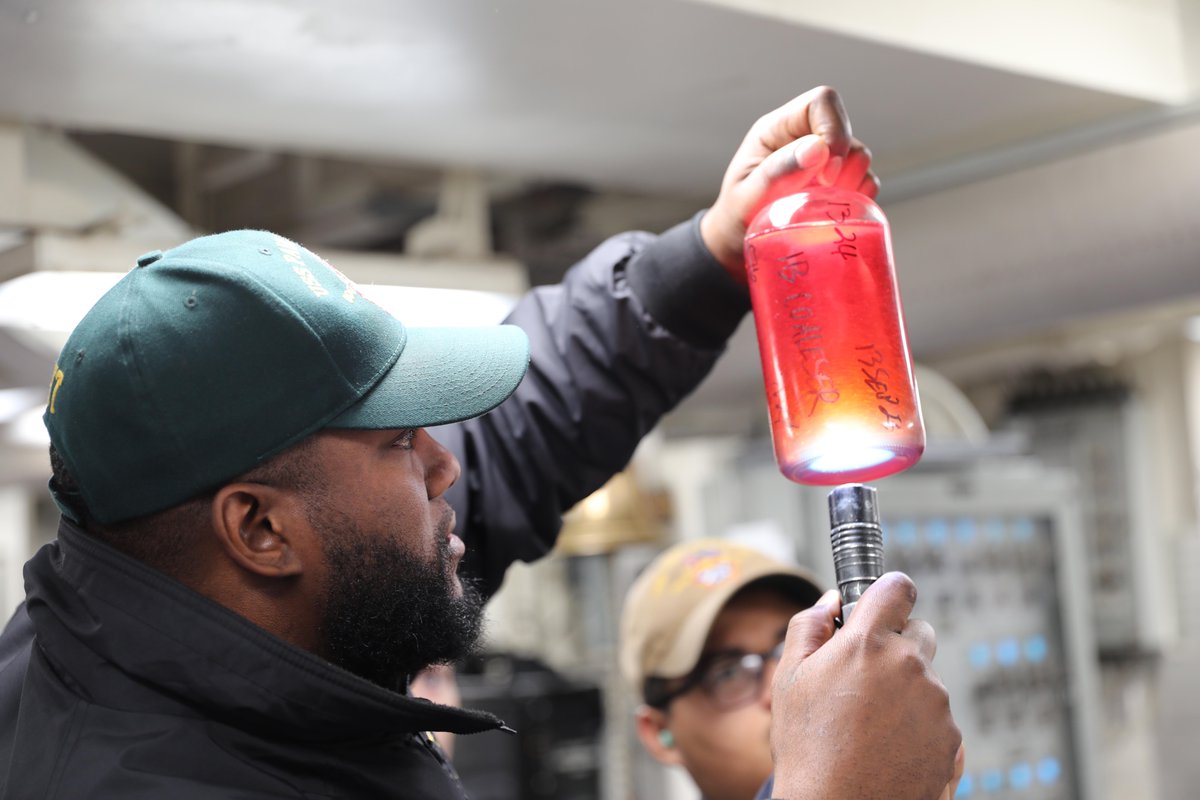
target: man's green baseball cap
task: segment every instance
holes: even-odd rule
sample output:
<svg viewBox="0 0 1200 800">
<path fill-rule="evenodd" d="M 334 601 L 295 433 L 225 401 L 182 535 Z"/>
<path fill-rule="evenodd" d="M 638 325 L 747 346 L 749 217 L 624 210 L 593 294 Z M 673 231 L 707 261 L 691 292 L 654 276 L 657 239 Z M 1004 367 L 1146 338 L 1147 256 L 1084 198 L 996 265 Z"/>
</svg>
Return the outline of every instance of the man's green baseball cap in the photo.
<svg viewBox="0 0 1200 800">
<path fill-rule="evenodd" d="M 529 342 L 523 331 L 510 325 L 475 328 L 410 328 L 360 294 L 355 285 L 321 258 L 290 240 L 268 232 L 244 230 L 201 237 L 166 252 L 151 252 L 92 308 L 71 334 L 56 365 L 44 420 L 53 445 L 78 484 L 83 502 L 95 521 L 108 524 L 164 510 L 230 480 L 322 428 L 397 429 L 438 425 L 471 418 L 492 409 L 513 392 L 529 365 Z M 71 498 L 55 495 L 67 516 L 78 517 Z"/>
</svg>

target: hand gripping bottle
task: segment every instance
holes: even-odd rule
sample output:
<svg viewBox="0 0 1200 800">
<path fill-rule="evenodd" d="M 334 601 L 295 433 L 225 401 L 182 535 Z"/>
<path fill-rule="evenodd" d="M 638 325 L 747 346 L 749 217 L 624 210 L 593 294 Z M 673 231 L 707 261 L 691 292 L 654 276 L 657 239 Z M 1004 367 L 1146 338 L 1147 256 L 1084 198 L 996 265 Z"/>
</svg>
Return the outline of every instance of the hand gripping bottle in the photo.
<svg viewBox="0 0 1200 800">
<path fill-rule="evenodd" d="M 781 196 L 782 185 L 772 186 L 775 196 L 750 219 L 745 240 L 745 261 L 765 382 L 776 459 L 784 476 L 798 483 L 824 485 L 871 481 L 904 470 L 917 462 L 925 448 L 925 435 L 905 336 L 887 221 L 877 204 L 859 192 L 814 184 Z"/>
</svg>

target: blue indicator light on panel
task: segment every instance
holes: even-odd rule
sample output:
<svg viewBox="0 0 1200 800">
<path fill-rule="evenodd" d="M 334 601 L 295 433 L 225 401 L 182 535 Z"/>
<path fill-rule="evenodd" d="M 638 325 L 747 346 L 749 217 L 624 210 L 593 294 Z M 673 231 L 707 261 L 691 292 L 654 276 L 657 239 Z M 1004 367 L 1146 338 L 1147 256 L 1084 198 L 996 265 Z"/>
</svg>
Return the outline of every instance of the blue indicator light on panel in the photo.
<svg viewBox="0 0 1200 800">
<path fill-rule="evenodd" d="M 991 651 L 989 645 L 983 641 L 972 645 L 969 650 L 968 655 L 970 665 L 977 670 L 982 670 L 989 666 L 991 661 Z"/>
<path fill-rule="evenodd" d="M 970 797 L 974 791 L 974 782 L 972 777 L 969 773 L 964 773 L 961 778 L 954 796 L 956 798 L 963 798 Z"/>
<path fill-rule="evenodd" d="M 927 542 L 931 545 L 938 547 L 942 546 L 946 543 L 949 533 L 949 527 L 946 521 L 941 519 L 931 519 L 925 523 L 925 537 Z"/>
<path fill-rule="evenodd" d="M 912 521 L 898 521 L 891 525 L 889 529 L 891 534 L 898 545 L 905 547 L 910 547 L 916 543 L 917 535 L 916 524 Z"/>
<path fill-rule="evenodd" d="M 1048 785 L 1055 783 L 1059 778 L 1061 774 L 1061 766 L 1059 760 L 1053 757 L 1047 757 L 1040 760 L 1037 764 L 1036 769 L 1037 779 L 1041 784 Z"/>
<path fill-rule="evenodd" d="M 966 544 L 971 542 L 975 538 L 976 532 L 976 524 L 975 520 L 967 518 L 956 520 L 954 528 L 956 539 L 961 543 Z"/>
<path fill-rule="evenodd" d="M 1004 786 L 1004 775 L 1002 771 L 998 769 L 984 771 L 981 778 L 981 787 L 984 792 L 992 793 L 1000 791 Z"/>
<path fill-rule="evenodd" d="M 1009 771 L 1009 782 L 1013 789 L 1018 790 L 1028 789 L 1033 783 L 1033 768 L 1027 763 L 1020 763 L 1011 767 Z"/>
<path fill-rule="evenodd" d="M 1018 540 L 1028 540 L 1033 537 L 1035 530 L 1035 525 L 1033 520 L 1029 518 L 1017 518 L 1013 524 L 1013 531 L 1014 537 Z"/>
<path fill-rule="evenodd" d="M 1045 637 L 1041 635 L 1035 635 L 1027 638 L 1024 643 L 1024 654 L 1027 661 L 1035 664 L 1040 663 L 1045 660 L 1048 653 L 1048 646 Z"/>
<path fill-rule="evenodd" d="M 987 521 L 986 526 L 986 535 L 989 541 L 996 543 L 1003 542 L 1006 532 L 1006 526 L 1004 520 L 999 518 L 994 518 Z"/>
<path fill-rule="evenodd" d="M 1016 639 L 1005 639 L 1000 641 L 996 645 L 996 659 L 999 664 L 1006 667 L 1014 665 L 1020 660 L 1020 645 Z"/>
</svg>

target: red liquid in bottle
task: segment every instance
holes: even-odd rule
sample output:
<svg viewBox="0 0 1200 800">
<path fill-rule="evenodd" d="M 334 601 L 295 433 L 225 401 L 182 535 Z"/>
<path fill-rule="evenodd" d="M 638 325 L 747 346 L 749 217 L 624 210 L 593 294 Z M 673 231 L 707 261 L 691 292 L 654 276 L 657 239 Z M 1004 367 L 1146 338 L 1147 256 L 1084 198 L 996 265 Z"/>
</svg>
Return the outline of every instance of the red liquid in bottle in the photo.
<svg viewBox="0 0 1200 800">
<path fill-rule="evenodd" d="M 746 236 L 746 264 L 766 387 L 776 459 L 784 475 L 799 483 L 828 485 L 875 480 L 913 466 L 924 452 L 925 436 L 908 353 L 885 218 L 873 202 L 859 193 L 821 187 L 775 201 L 756 216 Z"/>
</svg>

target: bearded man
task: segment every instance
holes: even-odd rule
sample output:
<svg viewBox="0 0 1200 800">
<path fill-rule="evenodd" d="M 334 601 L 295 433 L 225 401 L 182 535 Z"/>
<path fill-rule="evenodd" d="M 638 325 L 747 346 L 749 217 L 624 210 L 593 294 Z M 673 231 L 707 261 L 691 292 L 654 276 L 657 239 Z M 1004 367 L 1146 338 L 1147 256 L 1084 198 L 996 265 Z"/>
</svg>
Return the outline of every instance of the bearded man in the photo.
<svg viewBox="0 0 1200 800">
<path fill-rule="evenodd" d="M 625 466 L 638 440 L 706 374 L 749 306 L 740 253 L 745 220 L 776 175 L 837 182 L 874 193 L 868 153 L 852 138 L 837 93 L 820 87 L 758 120 L 737 152 L 713 207 L 660 236 L 629 234 L 609 240 L 569 272 L 560 286 L 538 288 L 519 303 L 508 325 L 479 329 L 411 328 L 365 299 L 348 279 L 310 250 L 262 230 L 220 233 L 147 255 L 77 325 L 55 366 L 44 419 L 53 445 L 51 491 L 63 514 L 57 538 L 26 564 L 27 598 L 0 637 L 0 798 L 414 798 L 463 798 L 462 786 L 429 731 L 476 733 L 505 727 L 492 715 L 416 700 L 407 690 L 414 672 L 465 654 L 479 634 L 480 597 L 495 588 L 513 559 L 536 559 L 552 546 L 563 511 Z M 942 698 L 914 677 L 914 700 L 930 708 L 940 740 L 958 735 Z M 947 769 L 952 759 L 925 741 L 906 763 L 930 766 L 911 774 L 917 783 Z M 893 614 L 879 624 L 899 628 L 911 607 L 902 597 L 879 596 Z M 813 770 L 780 750 L 780 786 Z M 827 799 L 840 796 L 816 772 L 808 788 Z M 825 683 L 813 676 L 786 703 Z M 896 642 L 864 655 L 871 660 L 904 644 Z"/>
</svg>

